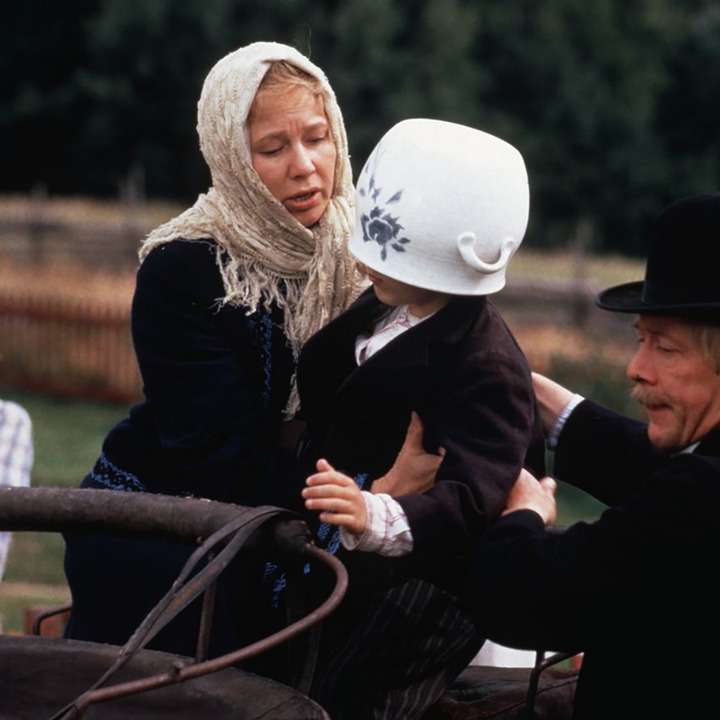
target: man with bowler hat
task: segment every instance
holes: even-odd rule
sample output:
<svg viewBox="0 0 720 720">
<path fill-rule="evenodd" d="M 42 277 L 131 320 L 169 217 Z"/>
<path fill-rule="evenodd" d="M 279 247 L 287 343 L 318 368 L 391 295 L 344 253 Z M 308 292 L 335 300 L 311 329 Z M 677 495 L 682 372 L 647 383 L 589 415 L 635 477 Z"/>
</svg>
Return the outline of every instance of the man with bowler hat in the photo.
<svg viewBox="0 0 720 720">
<path fill-rule="evenodd" d="M 541 375 L 533 376 L 548 442 L 555 451 L 556 477 L 584 489 L 611 507 L 595 523 L 579 523 L 561 532 L 545 529 L 555 518 L 554 481 L 548 477 L 539 482 L 524 470 L 510 495 L 505 512 L 480 543 L 464 595 L 480 633 L 509 646 L 585 651 L 575 702 L 575 718 L 717 717 L 720 679 L 713 678 L 720 637 L 720 247 L 720 193 L 682 199 L 665 209 L 652 227 L 645 280 L 611 288 L 598 295 L 597 304 L 605 310 L 636 314 L 637 350 L 626 371 L 634 386 L 632 394 L 647 410 L 648 424 L 628 419 L 579 396 Z"/>
<path fill-rule="evenodd" d="M 597 297 L 597 306 L 610 311 L 635 314 L 638 347 L 627 368 L 633 395 L 647 410 L 648 424 L 631 420 L 576 395 L 545 377 L 536 374 L 534 384 L 550 446 L 555 450 L 555 476 L 581 488 L 611 506 L 596 523 L 577 523 L 560 534 L 544 529 L 554 518 L 554 483 L 549 478 L 539 483 L 523 471 L 502 516 L 479 549 L 466 597 L 481 631 L 508 645 L 581 650 L 586 653 L 576 695 L 576 718 L 662 717 L 693 718 L 717 714 L 717 681 L 711 681 L 720 633 L 720 286 L 720 193 L 683 199 L 666 208 L 652 227 L 645 280 L 607 289 Z"/>
</svg>

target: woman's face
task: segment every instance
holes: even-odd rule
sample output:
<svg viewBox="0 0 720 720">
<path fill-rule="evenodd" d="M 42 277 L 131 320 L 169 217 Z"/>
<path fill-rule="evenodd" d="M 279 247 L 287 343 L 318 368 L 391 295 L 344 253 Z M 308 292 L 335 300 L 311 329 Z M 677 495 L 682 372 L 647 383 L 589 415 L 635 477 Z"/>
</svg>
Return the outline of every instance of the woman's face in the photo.
<svg viewBox="0 0 720 720">
<path fill-rule="evenodd" d="M 336 150 L 325 113 L 323 98 L 300 86 L 284 92 L 273 89 L 259 92 L 254 101 L 249 123 L 250 147 L 253 167 L 272 195 L 283 204 L 290 214 L 304 226 L 309 227 L 318 222 L 323 215 L 332 196 L 336 157 Z"/>
</svg>

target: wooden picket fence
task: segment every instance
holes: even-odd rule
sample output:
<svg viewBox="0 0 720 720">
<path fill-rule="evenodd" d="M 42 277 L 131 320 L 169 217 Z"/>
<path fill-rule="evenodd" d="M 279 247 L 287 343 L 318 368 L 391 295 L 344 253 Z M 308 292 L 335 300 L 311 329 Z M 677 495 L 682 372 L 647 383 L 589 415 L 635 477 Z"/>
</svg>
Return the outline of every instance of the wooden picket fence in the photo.
<svg viewBox="0 0 720 720">
<path fill-rule="evenodd" d="M 102 289 L 82 294 L 63 292 L 61 283 L 56 288 L 30 282 L 0 283 L 0 384 L 34 390 L 58 396 L 73 396 L 128 404 L 141 398 L 141 383 L 130 335 L 130 278 L 125 284 L 106 293 Z M 613 315 L 593 308 L 594 288 L 548 283 L 532 285 L 515 284 L 508 287 L 496 299 L 534 367 L 543 370 L 553 355 L 559 353 L 578 360 L 593 354 L 597 345 L 588 344 L 588 328 L 605 339 L 602 344 L 607 353 L 611 348 L 610 339 L 624 332 Z M 619 344 L 624 348 L 630 344 L 624 341 Z"/>
<path fill-rule="evenodd" d="M 81 397 L 123 403 L 135 402 L 141 396 L 141 383 L 131 341 L 129 325 L 129 303 L 70 297 L 28 289 L 0 287 L 0 383 L 56 395 Z"/>
</svg>

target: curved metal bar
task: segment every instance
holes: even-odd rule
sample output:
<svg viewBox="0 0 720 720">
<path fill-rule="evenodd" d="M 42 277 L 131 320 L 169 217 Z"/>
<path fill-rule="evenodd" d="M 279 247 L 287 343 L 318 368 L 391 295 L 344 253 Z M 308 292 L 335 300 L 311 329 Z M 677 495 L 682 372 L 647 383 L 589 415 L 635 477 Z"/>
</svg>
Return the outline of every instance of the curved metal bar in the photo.
<svg viewBox="0 0 720 720">
<path fill-rule="evenodd" d="M 554 654 L 545 659 L 545 650 L 536 650 L 536 663 L 530 673 L 525 708 L 526 717 L 530 720 L 534 718 L 535 706 L 539 686 L 540 676 L 543 671 L 552 666 L 578 655 L 580 651 L 560 652 Z"/>
<path fill-rule="evenodd" d="M 55 607 L 38 614 L 35 618 L 32 625 L 31 631 L 32 635 L 41 636 L 41 627 L 43 622 L 53 617 L 70 611 L 72 607 L 71 603 L 66 605 Z"/>
<path fill-rule="evenodd" d="M 182 542 L 195 543 L 203 541 L 236 517 L 238 510 L 241 506 L 202 499 L 177 497 L 150 493 L 120 492 L 113 490 L 51 488 L 24 488 L 2 487 L 0 491 L 0 530 L 55 532 L 106 532 L 147 535 L 174 539 Z"/>
<path fill-rule="evenodd" d="M 304 632 L 324 619 L 338 606 L 345 594 L 348 582 L 347 571 L 340 561 L 328 553 L 312 545 L 306 545 L 305 554 L 329 566 L 336 578 L 335 586 L 329 597 L 317 608 L 301 619 L 274 634 L 226 655 L 203 662 L 190 665 L 185 665 L 180 662 L 175 663 L 166 673 L 87 692 L 75 700 L 73 704 L 62 717 L 67 719 L 80 717 L 89 705 L 122 697 L 185 681 L 221 670 L 266 651 Z"/>
<path fill-rule="evenodd" d="M 183 609 L 211 584 L 212 584 L 240 550 L 249 536 L 269 520 L 277 519 L 281 511 L 273 509 L 263 509 L 259 510 L 238 507 L 238 513 L 234 520 L 225 527 L 217 531 L 199 548 L 193 553 L 168 592 L 149 613 L 124 646 L 113 664 L 93 685 L 87 692 L 97 689 L 122 667 Z M 190 574 L 198 563 L 221 542 L 232 535 L 222 551 L 199 572 L 190 579 Z"/>
</svg>

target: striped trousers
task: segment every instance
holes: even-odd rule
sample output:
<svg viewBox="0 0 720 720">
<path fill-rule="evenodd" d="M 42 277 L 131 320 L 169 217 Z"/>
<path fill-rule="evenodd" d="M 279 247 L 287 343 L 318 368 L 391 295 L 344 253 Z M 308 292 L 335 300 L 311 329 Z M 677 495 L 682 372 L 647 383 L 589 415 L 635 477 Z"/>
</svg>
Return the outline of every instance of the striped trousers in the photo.
<svg viewBox="0 0 720 720">
<path fill-rule="evenodd" d="M 475 655 L 483 643 L 470 619 L 460 608 L 452 595 L 423 580 L 411 579 L 361 599 L 350 599 L 324 627 L 319 664 L 313 695 L 335 720 L 409 720 L 422 717 L 425 712 L 444 692 Z"/>
</svg>

